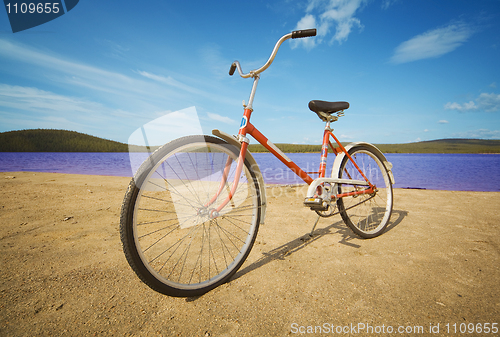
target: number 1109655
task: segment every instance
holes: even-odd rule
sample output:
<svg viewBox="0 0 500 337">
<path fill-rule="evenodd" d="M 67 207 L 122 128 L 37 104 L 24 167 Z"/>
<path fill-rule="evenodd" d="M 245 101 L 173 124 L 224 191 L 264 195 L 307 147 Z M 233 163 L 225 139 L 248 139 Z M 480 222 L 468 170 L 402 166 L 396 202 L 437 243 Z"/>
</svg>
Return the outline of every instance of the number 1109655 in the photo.
<svg viewBox="0 0 500 337">
<path fill-rule="evenodd" d="M 456 324 L 458 323 L 450 324 L 449 323 L 444 325 L 448 333 L 482 333 L 487 334 L 491 333 L 493 334 L 497 334 L 499 330 L 498 327 L 498 323 L 476 323 L 478 324 L 470 323 L 464 323 Z"/>
<path fill-rule="evenodd" d="M 53 13 L 57 14 L 60 10 L 59 5 L 61 4 L 56 2 L 57 3 L 22 3 L 20 4 L 16 3 L 12 4 L 7 2 L 6 7 L 8 14 L 14 13 L 15 14 L 21 13 L 26 15 L 27 13 L 32 14 L 39 13 L 37 14 L 47 13 L 45 14 Z"/>
</svg>

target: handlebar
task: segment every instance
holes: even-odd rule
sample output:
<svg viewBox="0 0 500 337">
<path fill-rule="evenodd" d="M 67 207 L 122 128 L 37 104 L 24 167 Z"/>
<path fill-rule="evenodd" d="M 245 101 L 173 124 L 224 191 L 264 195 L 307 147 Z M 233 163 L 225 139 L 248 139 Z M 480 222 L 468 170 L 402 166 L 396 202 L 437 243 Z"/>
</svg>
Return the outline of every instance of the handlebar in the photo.
<svg viewBox="0 0 500 337">
<path fill-rule="evenodd" d="M 301 30 L 293 31 L 292 34 L 292 39 L 317 36 L 316 35 L 316 29 L 309 29 L 305 30 Z"/>
<path fill-rule="evenodd" d="M 316 36 L 316 29 L 308 29 L 306 30 L 300 30 L 294 31 L 283 36 L 279 39 L 274 48 L 268 61 L 259 69 L 253 70 L 246 74 L 244 74 L 238 61 L 234 61 L 231 65 L 229 72 L 229 75 L 233 75 L 237 68 L 240 76 L 244 78 L 255 77 L 262 72 L 268 68 L 274 60 L 275 57 L 279 48 L 284 41 L 291 38 L 293 39 L 300 38 Z"/>
</svg>

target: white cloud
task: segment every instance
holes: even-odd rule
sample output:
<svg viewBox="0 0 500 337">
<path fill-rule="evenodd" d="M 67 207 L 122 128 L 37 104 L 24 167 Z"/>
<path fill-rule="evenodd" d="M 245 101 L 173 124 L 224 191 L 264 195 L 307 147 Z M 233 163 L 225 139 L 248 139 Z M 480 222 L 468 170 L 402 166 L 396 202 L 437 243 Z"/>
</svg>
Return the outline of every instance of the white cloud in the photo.
<svg viewBox="0 0 500 337">
<path fill-rule="evenodd" d="M 236 122 L 232 119 L 228 117 L 222 116 L 218 114 L 207 112 L 207 115 L 210 119 L 222 122 L 228 124 L 235 124 Z"/>
<path fill-rule="evenodd" d="M 449 121 L 445 120 L 439 120 L 438 123 L 441 124 L 449 124 Z"/>
<path fill-rule="evenodd" d="M 355 17 L 356 13 L 368 0 L 309 0 L 306 13 L 297 24 L 296 29 L 318 28 L 317 37 L 314 39 L 300 39 L 293 42 L 293 48 L 301 44 L 307 48 L 311 48 L 322 41 L 330 32 L 332 25 L 336 31 L 330 41 L 330 43 L 336 42 L 341 43 L 345 42 L 354 28 L 364 28 L 359 19 Z"/>
<path fill-rule="evenodd" d="M 23 64 L 35 65 L 41 74 L 45 74 L 46 70 L 50 70 L 50 80 L 58 84 L 63 86 L 67 89 L 71 86 L 86 88 L 92 90 L 92 94 L 100 96 L 102 100 L 110 101 L 114 103 L 122 104 L 128 108 L 130 104 L 139 104 L 138 102 L 147 102 L 148 105 L 152 104 L 156 104 L 155 109 L 166 104 L 165 101 L 170 97 L 177 97 L 186 93 L 174 88 L 167 88 L 154 82 L 146 81 L 141 78 L 135 78 L 131 76 L 133 73 L 127 75 L 117 72 L 106 70 L 44 51 L 39 50 L 19 43 L 0 39 L 0 55 L 14 60 Z"/>
<path fill-rule="evenodd" d="M 125 58 L 127 53 L 130 51 L 130 47 L 127 47 L 119 44 L 111 40 L 98 38 L 97 37 L 96 42 L 107 48 L 108 50 L 105 55 L 116 59 L 123 59 Z"/>
<path fill-rule="evenodd" d="M 31 87 L 12 86 L 5 84 L 0 84 L 0 106 L 33 112 L 53 112 L 71 114 L 75 113 L 86 114 L 93 114 L 104 109 L 101 104 L 74 97 L 65 96 Z"/>
<path fill-rule="evenodd" d="M 341 135 L 340 135 L 339 139 L 348 140 L 354 140 L 355 138 L 355 136 L 353 135 L 347 134 L 343 134 Z M 320 143 L 323 141 L 319 141 Z"/>
<path fill-rule="evenodd" d="M 487 139 L 500 139 L 500 130 L 479 129 L 477 130 L 472 130 L 453 134 L 452 137 L 457 138 L 466 138 Z"/>
<path fill-rule="evenodd" d="M 478 108 L 473 101 L 472 101 L 465 103 L 461 104 L 454 102 L 453 103 L 449 102 L 446 104 L 444 108 L 447 110 L 467 111 L 475 110 L 479 109 Z"/>
<path fill-rule="evenodd" d="M 14 86 L 5 84 L 0 84 L 0 124 L 4 129 L 39 128 L 65 129 L 69 128 L 94 135 L 100 135 L 109 133 L 109 127 L 113 118 L 117 116 L 128 121 L 133 114 L 122 110 L 109 108 L 100 103 L 81 98 L 62 95 L 33 87 Z M 135 115 L 134 117 L 144 117 Z"/>
<path fill-rule="evenodd" d="M 500 109 L 500 94 L 496 94 L 492 93 L 488 94 L 486 93 L 482 93 L 476 100 L 479 107 L 479 108 L 488 112 L 492 112 L 499 111 Z"/>
<path fill-rule="evenodd" d="M 315 17 L 311 14 L 307 14 L 297 23 L 296 30 L 302 30 L 306 29 L 317 28 L 316 21 Z M 309 49 L 313 48 L 316 44 L 317 39 L 315 38 L 302 38 L 304 39 L 299 39 L 292 41 L 292 48 L 296 47 L 301 44 L 306 48 Z M 320 36 L 320 34 L 324 35 L 323 33 L 319 31 L 319 28 L 318 31 L 317 35 Z"/>
<path fill-rule="evenodd" d="M 399 0 L 383 0 L 382 3 L 382 7 L 385 11 L 387 9 Z"/>
<path fill-rule="evenodd" d="M 409 40 L 404 42 L 397 47 L 390 61 L 397 64 L 410 62 L 423 59 L 439 57 L 455 50 L 468 40 L 473 33 L 473 29 L 468 25 L 464 23 L 455 23 L 444 27 L 431 30 L 414 37 Z"/>
<path fill-rule="evenodd" d="M 166 77 L 160 75 L 156 75 L 148 72 L 142 71 L 137 71 L 137 73 L 145 77 L 153 80 L 185 91 L 193 93 L 199 94 L 203 93 L 201 91 L 182 83 L 176 80 L 170 76 Z"/>
<path fill-rule="evenodd" d="M 488 93 L 481 93 L 479 97 L 475 100 L 477 102 L 471 101 L 461 104 L 454 102 L 449 102 L 443 107 L 448 110 L 456 110 L 461 112 L 474 111 L 478 110 L 481 111 L 491 112 L 495 112 L 500 110 L 500 94 Z"/>
</svg>

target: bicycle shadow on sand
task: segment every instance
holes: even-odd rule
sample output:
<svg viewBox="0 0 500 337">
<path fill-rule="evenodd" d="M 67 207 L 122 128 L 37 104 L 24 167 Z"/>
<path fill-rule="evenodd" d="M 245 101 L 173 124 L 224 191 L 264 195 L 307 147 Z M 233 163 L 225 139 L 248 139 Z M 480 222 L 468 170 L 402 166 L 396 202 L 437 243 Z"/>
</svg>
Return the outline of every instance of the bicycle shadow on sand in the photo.
<svg viewBox="0 0 500 337">
<path fill-rule="evenodd" d="M 231 282 L 246 274 L 271 262 L 278 260 L 283 260 L 287 257 L 305 248 L 309 245 L 327 235 L 331 235 L 340 234 L 341 239 L 338 243 L 355 248 L 361 248 L 361 246 L 355 242 L 362 242 L 363 240 L 352 232 L 345 224 L 342 220 L 340 220 L 325 227 L 316 229 L 312 232 L 297 238 L 267 252 L 262 252 L 263 256 L 256 261 L 237 272 L 228 282 Z M 404 218 L 408 215 L 408 211 L 398 210 L 393 210 L 391 218 L 384 234 L 392 230 L 403 221 Z"/>
<path fill-rule="evenodd" d="M 287 257 L 305 248 L 309 245 L 327 235 L 340 234 L 341 238 L 338 242 L 356 249 L 362 246 L 354 242 L 362 242 L 363 240 L 354 234 L 345 224 L 342 219 L 322 228 L 317 228 L 313 231 L 305 234 L 297 238 L 267 252 L 262 252 L 263 256 L 254 262 L 244 268 L 239 270 L 228 282 L 229 283 L 267 264 L 277 260 L 283 260 Z M 390 221 L 383 235 L 392 230 L 402 222 L 409 212 L 401 210 L 393 210 Z M 204 295 L 186 298 L 187 302 L 195 301 Z"/>
</svg>

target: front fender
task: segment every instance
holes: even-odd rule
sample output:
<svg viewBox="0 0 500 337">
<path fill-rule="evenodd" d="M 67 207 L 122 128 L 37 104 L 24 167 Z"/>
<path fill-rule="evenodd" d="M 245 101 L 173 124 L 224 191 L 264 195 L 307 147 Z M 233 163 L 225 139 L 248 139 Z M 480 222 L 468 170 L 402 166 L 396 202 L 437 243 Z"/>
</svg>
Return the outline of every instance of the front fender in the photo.
<svg viewBox="0 0 500 337">
<path fill-rule="evenodd" d="M 345 148 L 347 152 L 352 148 L 358 146 L 365 146 L 370 148 L 374 152 L 380 155 L 381 158 L 383 158 L 383 164 L 387 170 L 391 183 L 394 184 L 395 182 L 392 170 L 393 165 L 387 160 L 385 156 L 377 147 L 372 144 L 364 142 L 355 142 L 347 145 Z M 342 152 L 337 155 L 333 165 L 332 172 L 332 178 L 338 178 L 338 173 L 340 169 L 341 164 L 345 156 L 345 152 Z"/>
</svg>

